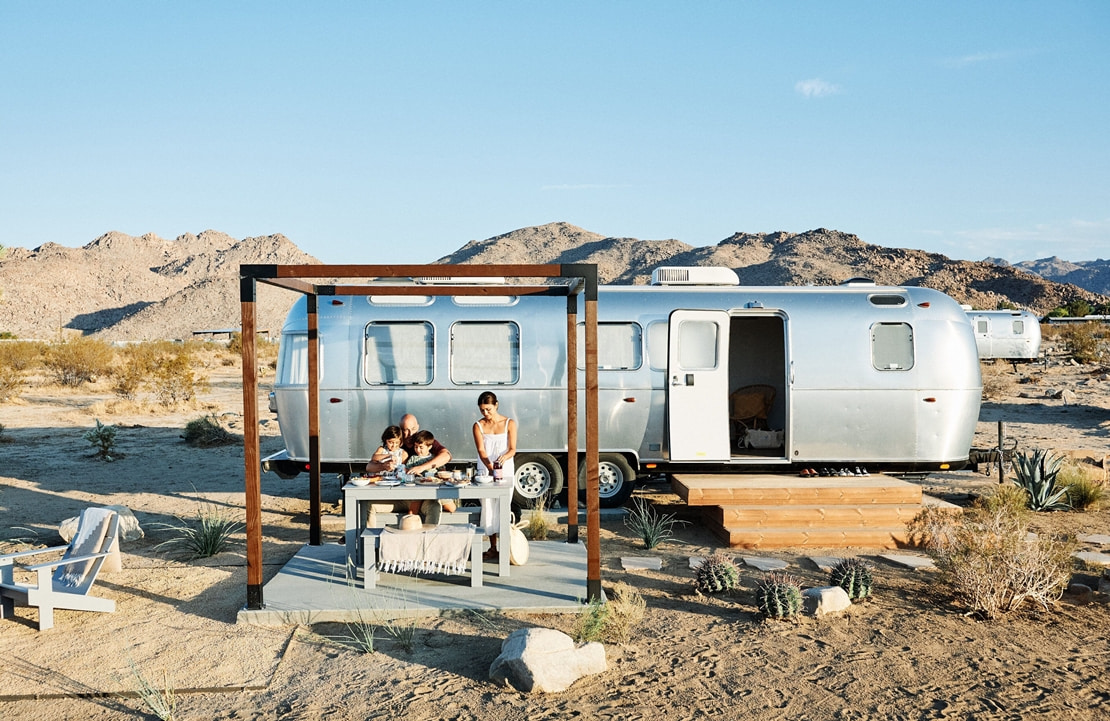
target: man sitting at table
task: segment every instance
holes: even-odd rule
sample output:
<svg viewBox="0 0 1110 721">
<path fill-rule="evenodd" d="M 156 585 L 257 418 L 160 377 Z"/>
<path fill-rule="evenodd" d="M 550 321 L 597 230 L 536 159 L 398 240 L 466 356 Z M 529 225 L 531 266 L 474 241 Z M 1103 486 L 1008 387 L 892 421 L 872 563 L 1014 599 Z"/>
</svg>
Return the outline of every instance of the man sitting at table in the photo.
<svg viewBox="0 0 1110 721">
<path fill-rule="evenodd" d="M 451 452 L 428 432 L 421 432 L 418 421 L 413 414 L 404 414 L 399 424 L 402 435 L 402 446 L 409 455 L 409 462 L 404 470 L 414 475 L 420 475 L 444 467 L 451 459 Z M 398 512 L 420 513 L 429 525 L 438 525 L 442 508 L 452 513 L 456 508 L 454 501 L 446 500 L 442 504 L 437 500 L 429 499 L 424 501 L 398 502 L 391 510 Z M 374 474 L 397 470 L 393 461 L 389 459 L 384 461 L 368 461 L 365 472 Z M 421 441 L 427 444 L 419 447 L 417 441 Z"/>
</svg>

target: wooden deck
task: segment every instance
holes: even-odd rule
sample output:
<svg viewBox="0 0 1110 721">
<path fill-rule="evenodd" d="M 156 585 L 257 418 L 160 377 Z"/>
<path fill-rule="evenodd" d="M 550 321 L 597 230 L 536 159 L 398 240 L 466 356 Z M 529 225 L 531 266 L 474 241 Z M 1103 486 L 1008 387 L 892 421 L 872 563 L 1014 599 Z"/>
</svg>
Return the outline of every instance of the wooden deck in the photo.
<svg viewBox="0 0 1110 721">
<path fill-rule="evenodd" d="M 795 547 L 857 547 L 889 549 L 910 546 L 905 524 L 922 509 L 922 491 L 918 485 L 883 475 L 814 478 L 779 474 L 678 474 L 672 477 L 672 488 L 688 505 L 701 507 L 705 524 L 731 548 L 764 549 Z"/>
</svg>

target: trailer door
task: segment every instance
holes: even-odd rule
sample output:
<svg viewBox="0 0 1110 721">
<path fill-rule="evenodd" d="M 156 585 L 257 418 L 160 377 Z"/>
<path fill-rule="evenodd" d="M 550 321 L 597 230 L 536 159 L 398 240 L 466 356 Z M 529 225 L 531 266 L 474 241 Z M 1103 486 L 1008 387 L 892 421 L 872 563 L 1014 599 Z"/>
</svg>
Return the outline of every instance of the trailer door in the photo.
<svg viewBox="0 0 1110 721">
<path fill-rule="evenodd" d="M 728 419 L 728 348 L 729 316 L 723 311 L 699 310 L 676 310 L 670 314 L 668 353 L 668 440 L 669 454 L 671 462 L 692 461 L 727 461 L 730 457 Z"/>
</svg>

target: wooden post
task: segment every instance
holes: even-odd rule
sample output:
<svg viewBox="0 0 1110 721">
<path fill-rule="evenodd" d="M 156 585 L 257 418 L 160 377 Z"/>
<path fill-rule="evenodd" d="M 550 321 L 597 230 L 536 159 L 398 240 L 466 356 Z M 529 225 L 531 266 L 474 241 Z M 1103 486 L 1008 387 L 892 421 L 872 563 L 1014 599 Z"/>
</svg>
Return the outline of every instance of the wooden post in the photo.
<svg viewBox="0 0 1110 721">
<path fill-rule="evenodd" d="M 257 408 L 257 364 L 255 348 L 256 338 L 256 284 L 254 278 L 240 276 L 241 323 L 242 383 L 244 406 L 243 410 L 245 517 L 247 541 L 247 609 L 258 610 L 263 609 L 262 584 L 263 572 L 262 563 L 260 439 Z"/>
<path fill-rule="evenodd" d="M 314 293 L 307 296 L 307 337 L 308 409 L 310 504 L 309 514 L 310 526 L 310 545 L 317 546 L 322 545 L 322 536 L 320 515 L 321 511 L 320 431 L 318 350 L 318 296 Z"/>
<path fill-rule="evenodd" d="M 578 496 L 578 411 L 577 392 L 578 388 L 577 369 L 577 309 L 578 299 L 576 294 L 569 294 L 567 300 L 567 319 L 566 323 L 567 341 L 567 472 L 565 480 L 567 495 L 568 528 L 567 543 L 579 543 Z"/>
</svg>

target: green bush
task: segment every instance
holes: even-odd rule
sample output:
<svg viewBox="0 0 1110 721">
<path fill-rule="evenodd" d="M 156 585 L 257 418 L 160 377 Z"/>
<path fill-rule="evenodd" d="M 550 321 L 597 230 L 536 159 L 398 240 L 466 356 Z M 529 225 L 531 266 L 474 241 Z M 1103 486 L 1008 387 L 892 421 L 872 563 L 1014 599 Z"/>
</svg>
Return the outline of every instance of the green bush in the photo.
<svg viewBox="0 0 1110 721">
<path fill-rule="evenodd" d="M 194 369 L 193 358 L 187 347 L 181 346 L 175 354 L 161 356 L 156 363 L 150 381 L 155 396 L 162 405 L 168 407 L 195 400 L 196 396 L 207 387 L 206 379 L 198 376 Z"/>
<path fill-rule="evenodd" d="M 53 375 L 56 381 L 62 385 L 74 387 L 79 386 L 111 371 L 115 355 L 113 347 L 102 340 L 83 336 L 79 336 L 46 346 L 42 363 Z"/>
<path fill-rule="evenodd" d="M 1072 324 L 1063 329 L 1060 335 L 1066 344 L 1069 352 L 1077 362 L 1086 364 L 1098 362 L 1102 355 L 1100 347 L 1099 330 L 1096 323 L 1088 322 L 1079 324 Z"/>
<path fill-rule="evenodd" d="M 1057 484 L 1057 478 L 1063 463 L 1063 458 L 1043 449 L 1035 449 L 1030 452 L 1017 452 L 1013 458 L 1015 477 L 1013 483 L 1028 493 L 1028 507 L 1035 511 L 1045 511 L 1066 510 L 1070 508 L 1065 488 Z"/>
<path fill-rule="evenodd" d="M 96 428 L 89 430 L 82 437 L 96 449 L 93 457 L 110 462 L 122 456 L 114 451 L 114 445 L 118 429 L 113 425 L 104 425 L 96 418 Z"/>
</svg>

